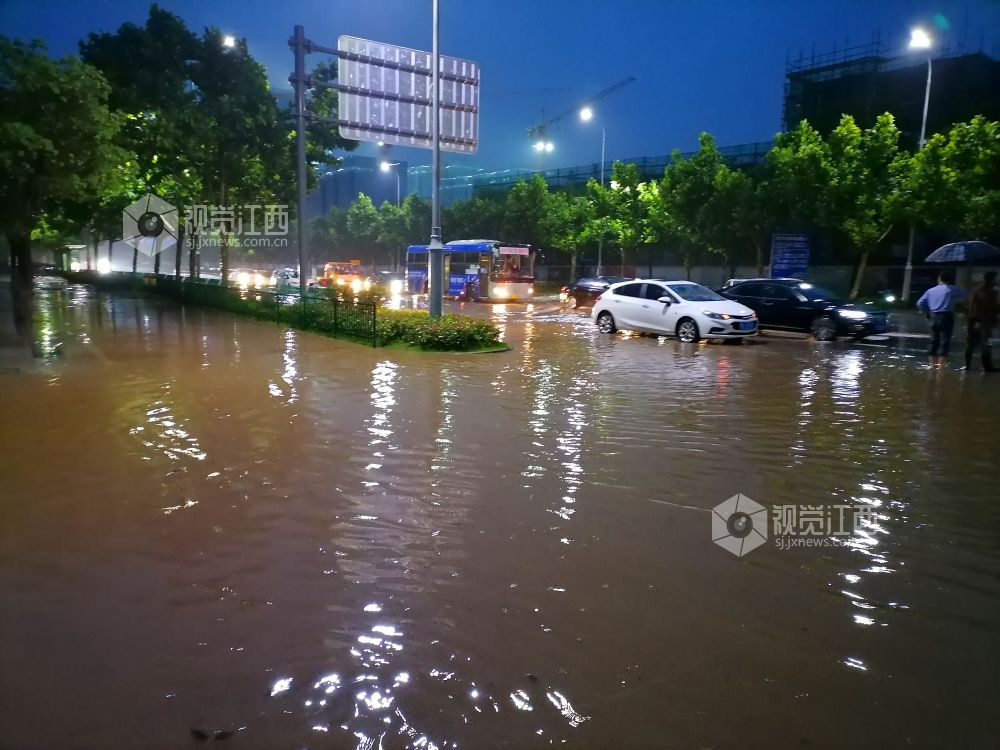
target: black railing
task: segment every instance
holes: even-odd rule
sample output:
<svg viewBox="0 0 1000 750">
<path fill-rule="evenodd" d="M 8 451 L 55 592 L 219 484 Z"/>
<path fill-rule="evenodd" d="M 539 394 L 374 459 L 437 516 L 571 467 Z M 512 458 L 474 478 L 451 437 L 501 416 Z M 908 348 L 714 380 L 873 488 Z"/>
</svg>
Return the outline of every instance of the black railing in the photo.
<svg viewBox="0 0 1000 750">
<path fill-rule="evenodd" d="M 183 304 L 199 305 L 287 324 L 295 327 L 352 339 L 376 346 L 376 304 L 373 300 L 351 298 L 349 293 L 345 296 L 338 296 L 336 291 L 323 289 L 310 290 L 306 295 L 300 295 L 297 288 L 289 290 L 222 285 L 218 280 L 179 278 L 175 276 L 118 272 L 101 275 L 90 270 L 62 274 L 71 282 L 92 284 L 100 288 L 156 293 L 174 299 Z"/>
</svg>

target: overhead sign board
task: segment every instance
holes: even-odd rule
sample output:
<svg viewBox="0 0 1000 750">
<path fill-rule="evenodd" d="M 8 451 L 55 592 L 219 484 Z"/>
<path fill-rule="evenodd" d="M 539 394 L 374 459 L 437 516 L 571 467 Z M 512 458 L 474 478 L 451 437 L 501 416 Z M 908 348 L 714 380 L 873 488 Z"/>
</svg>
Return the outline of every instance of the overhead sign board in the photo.
<svg viewBox="0 0 1000 750">
<path fill-rule="evenodd" d="M 771 278 L 805 278 L 808 269 L 809 259 L 809 252 L 808 237 L 803 234 L 780 234 L 776 233 L 772 237 L 770 272 Z"/>
<path fill-rule="evenodd" d="M 346 139 L 380 142 L 432 149 L 431 116 L 432 78 L 432 53 L 349 36 L 339 36 L 338 43 L 339 134 Z M 474 154 L 478 147 L 479 125 L 479 66 L 471 61 L 439 55 L 440 107 L 439 129 L 441 149 Z"/>
</svg>

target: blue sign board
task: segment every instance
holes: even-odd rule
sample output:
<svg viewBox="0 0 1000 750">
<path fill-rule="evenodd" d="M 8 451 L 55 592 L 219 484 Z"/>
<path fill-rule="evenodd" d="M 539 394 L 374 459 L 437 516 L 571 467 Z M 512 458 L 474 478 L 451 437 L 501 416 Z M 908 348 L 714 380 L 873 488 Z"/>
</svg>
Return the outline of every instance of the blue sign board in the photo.
<svg viewBox="0 0 1000 750">
<path fill-rule="evenodd" d="M 805 278 L 808 269 L 809 259 L 809 249 L 807 236 L 803 234 L 776 234 L 772 236 L 770 271 L 771 278 L 789 277 L 794 278 Z"/>
</svg>

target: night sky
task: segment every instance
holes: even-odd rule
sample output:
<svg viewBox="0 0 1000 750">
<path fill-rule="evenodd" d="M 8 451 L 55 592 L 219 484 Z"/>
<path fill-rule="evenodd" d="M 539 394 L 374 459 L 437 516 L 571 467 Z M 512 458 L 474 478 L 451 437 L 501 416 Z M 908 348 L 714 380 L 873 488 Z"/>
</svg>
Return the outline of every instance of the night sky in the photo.
<svg viewBox="0 0 1000 750">
<path fill-rule="evenodd" d="M 587 126 L 570 117 L 549 133 L 557 148 L 545 166 L 567 166 L 599 160 L 601 121 L 608 127 L 608 159 L 658 155 L 695 147 L 699 131 L 711 131 L 722 146 L 770 139 L 779 128 L 786 56 L 870 43 L 879 31 L 892 50 L 903 52 L 912 24 L 951 28 L 943 40 L 953 48 L 1000 53 L 1000 1 L 936 2 L 917 0 L 687 0 L 441 0 L 442 53 L 477 60 L 482 68 L 481 148 L 476 156 L 448 155 L 448 162 L 495 168 L 539 166 L 524 130 L 538 120 L 543 105 L 549 114 L 558 113 L 622 78 L 634 74 L 639 80 L 597 104 L 597 118 Z M 286 42 L 297 22 L 315 42 L 334 47 L 340 33 L 425 49 L 431 46 L 430 0 L 165 0 L 159 4 L 180 16 L 197 32 L 209 24 L 246 39 L 253 55 L 267 67 L 274 88 L 286 89 L 293 58 Z M 42 38 L 54 54 L 76 53 L 78 40 L 94 30 L 114 31 L 122 22 L 144 23 L 150 3 L 146 0 L 0 0 L 0 33 L 19 38 Z M 427 160 L 427 151 L 396 149 L 396 155 L 413 163 Z"/>
</svg>

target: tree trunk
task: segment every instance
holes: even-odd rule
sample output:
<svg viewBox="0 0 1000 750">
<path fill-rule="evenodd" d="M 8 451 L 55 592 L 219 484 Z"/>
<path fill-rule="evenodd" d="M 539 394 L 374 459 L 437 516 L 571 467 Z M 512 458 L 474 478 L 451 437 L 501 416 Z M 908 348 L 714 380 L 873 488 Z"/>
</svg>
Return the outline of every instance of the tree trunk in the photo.
<svg viewBox="0 0 1000 750">
<path fill-rule="evenodd" d="M 10 250 L 11 276 L 11 289 L 13 300 L 15 321 L 19 323 L 29 320 L 31 311 L 32 279 L 32 272 L 30 242 L 30 233 L 8 233 L 7 237 Z"/>
<path fill-rule="evenodd" d="M 189 254 L 189 278 L 196 278 L 197 260 L 197 253 L 200 237 L 196 232 L 193 236 Z"/>
<path fill-rule="evenodd" d="M 764 264 L 763 243 L 758 239 L 755 244 L 756 256 L 756 268 L 757 276 L 759 277 L 763 276 Z"/>
<path fill-rule="evenodd" d="M 230 262 L 229 253 L 229 249 L 227 241 L 227 235 L 223 227 L 219 230 L 220 244 L 221 285 L 228 285 L 229 279 L 229 268 Z M 227 191 L 224 177 L 220 186 L 220 206 L 226 207 L 226 197 Z M 220 227 L 225 226 L 220 222 Z"/>
<path fill-rule="evenodd" d="M 179 279 L 181 275 L 182 259 L 183 252 L 186 236 L 184 230 L 184 225 L 182 224 L 179 230 L 178 241 L 175 247 L 175 278 Z"/>
<path fill-rule="evenodd" d="M 860 256 L 857 267 L 853 285 L 850 293 L 849 298 L 853 300 L 858 296 L 870 253 L 866 250 Z"/>
<path fill-rule="evenodd" d="M 622 247 L 621 252 L 620 275 L 624 276 L 625 272 L 626 251 L 624 247 Z"/>
<path fill-rule="evenodd" d="M 132 272 L 134 275 L 137 271 L 138 254 L 139 252 L 137 247 L 133 248 L 132 268 Z"/>
<path fill-rule="evenodd" d="M 99 240 L 97 234 L 92 234 L 92 244 L 93 252 L 88 246 L 88 255 L 87 270 L 96 270 L 99 258 L 98 248 L 99 246 Z"/>
<path fill-rule="evenodd" d="M 570 273 L 569 282 L 572 283 L 576 278 L 576 273 L 578 254 L 577 250 L 571 253 L 571 258 Z"/>
<path fill-rule="evenodd" d="M 647 255 L 648 274 L 647 278 L 653 278 L 653 250 L 652 245 L 648 246 Z"/>
<path fill-rule="evenodd" d="M 107 257 L 109 265 L 109 269 L 111 269 L 112 265 L 113 243 L 113 239 L 109 238 L 107 240 L 108 245 L 107 252 Z"/>
</svg>

